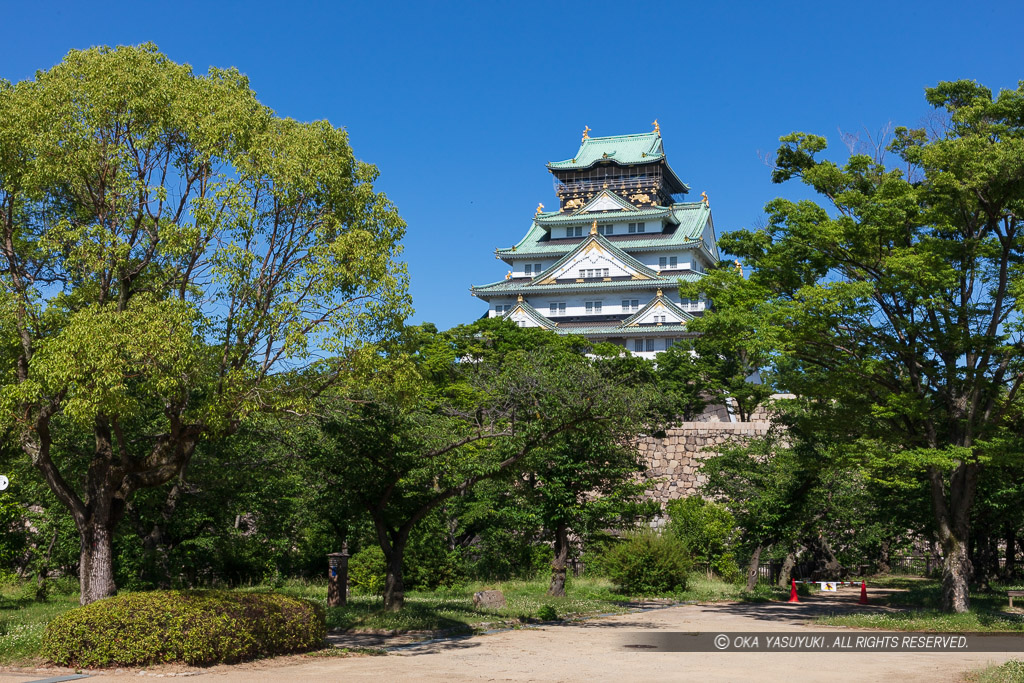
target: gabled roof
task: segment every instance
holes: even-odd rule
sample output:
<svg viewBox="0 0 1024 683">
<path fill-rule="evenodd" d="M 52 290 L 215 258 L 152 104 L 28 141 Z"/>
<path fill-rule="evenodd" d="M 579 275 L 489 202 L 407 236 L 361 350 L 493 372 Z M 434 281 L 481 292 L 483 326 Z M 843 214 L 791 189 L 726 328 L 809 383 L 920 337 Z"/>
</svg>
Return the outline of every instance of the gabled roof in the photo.
<svg viewBox="0 0 1024 683">
<path fill-rule="evenodd" d="M 548 168 L 554 170 L 568 170 L 585 169 L 602 160 L 611 160 L 621 165 L 639 164 L 657 162 L 665 157 L 660 134 L 655 132 L 639 134 L 601 137 L 589 137 L 583 140 L 579 149 L 572 159 L 548 163 Z"/>
<path fill-rule="evenodd" d="M 616 211 L 636 212 L 640 210 L 634 205 L 614 192 L 604 189 L 588 203 L 573 213 L 577 215 L 586 213 Z"/>
<path fill-rule="evenodd" d="M 639 325 L 641 320 L 651 311 L 659 307 L 663 307 L 680 320 L 685 322 L 694 319 L 692 315 L 663 295 L 662 290 L 659 289 L 656 297 L 655 297 L 636 313 L 632 315 L 621 323 L 621 327 L 629 327 Z M 671 325 L 676 324 L 674 320 L 672 323 L 662 323 L 662 325 Z"/>
<path fill-rule="evenodd" d="M 514 308 L 504 314 L 505 317 L 512 318 L 518 313 L 531 320 L 541 327 L 551 330 L 555 329 L 557 325 L 540 313 L 528 303 L 520 299 Z"/>
<path fill-rule="evenodd" d="M 637 279 L 654 279 L 659 277 L 658 272 L 652 269 L 612 244 L 607 238 L 595 232 L 589 235 L 585 240 L 526 285 L 528 287 L 539 285 L 554 284 L 553 277 L 569 263 L 575 260 L 579 256 L 595 249 L 601 251 L 611 259 L 618 262 L 627 272 L 632 270 L 633 277 Z"/>
</svg>

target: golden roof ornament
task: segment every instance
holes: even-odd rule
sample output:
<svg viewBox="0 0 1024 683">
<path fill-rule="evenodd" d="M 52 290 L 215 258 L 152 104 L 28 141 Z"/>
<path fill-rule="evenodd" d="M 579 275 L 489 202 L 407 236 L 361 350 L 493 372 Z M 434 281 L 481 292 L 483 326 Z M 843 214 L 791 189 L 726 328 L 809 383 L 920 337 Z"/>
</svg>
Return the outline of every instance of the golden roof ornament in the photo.
<svg viewBox="0 0 1024 683">
<path fill-rule="evenodd" d="M 506 273 L 505 280 L 510 280 L 512 275 L 512 271 L 510 270 Z"/>
<path fill-rule="evenodd" d="M 592 235 L 596 235 L 598 234 L 597 227 L 597 220 L 595 219 L 591 227 L 590 234 Z"/>
<path fill-rule="evenodd" d="M 659 288 L 657 291 L 656 296 L 660 298 L 661 297 L 663 296 L 663 292 L 662 289 Z"/>
<path fill-rule="evenodd" d="M 539 203 L 536 209 L 536 214 L 540 214 L 542 211 L 544 207 L 543 203 Z"/>
<path fill-rule="evenodd" d="M 586 140 L 589 139 L 589 131 L 591 130 L 589 126 L 585 126 L 582 136 L 582 138 L 581 142 Z"/>
<path fill-rule="evenodd" d="M 702 191 L 701 195 L 703 203 L 709 208 L 710 205 L 709 202 L 706 191 Z"/>
<path fill-rule="evenodd" d="M 522 302 L 523 304 L 523 297 L 520 293 L 517 297 L 517 302 L 521 304 Z"/>
<path fill-rule="evenodd" d="M 654 131 L 660 138 L 660 127 L 657 119 L 656 119 L 651 123 L 654 127 Z"/>
</svg>

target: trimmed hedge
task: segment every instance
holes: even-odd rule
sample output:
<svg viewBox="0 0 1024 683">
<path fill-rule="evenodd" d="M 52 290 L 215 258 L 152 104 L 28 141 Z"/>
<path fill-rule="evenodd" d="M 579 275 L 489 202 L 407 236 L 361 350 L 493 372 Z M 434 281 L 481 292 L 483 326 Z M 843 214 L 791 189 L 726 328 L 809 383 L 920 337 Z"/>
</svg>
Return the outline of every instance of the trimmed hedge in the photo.
<svg viewBox="0 0 1024 683">
<path fill-rule="evenodd" d="M 244 593 L 225 591 L 157 591 L 117 595 L 67 612 L 49 623 L 43 637 L 43 652 L 53 661 L 62 665 L 85 667 L 182 662 L 193 665 L 234 662 L 322 648 L 326 637 L 324 608 L 311 602 L 273 593 Z"/>
</svg>

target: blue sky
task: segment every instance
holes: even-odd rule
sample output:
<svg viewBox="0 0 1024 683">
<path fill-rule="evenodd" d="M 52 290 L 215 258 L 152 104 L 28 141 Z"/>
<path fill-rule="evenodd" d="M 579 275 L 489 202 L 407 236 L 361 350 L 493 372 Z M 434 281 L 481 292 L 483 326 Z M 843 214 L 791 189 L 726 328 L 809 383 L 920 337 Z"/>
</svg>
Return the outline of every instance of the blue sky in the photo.
<svg viewBox="0 0 1024 683">
<path fill-rule="evenodd" d="M 774 151 L 779 137 L 795 129 L 826 135 L 837 154 L 844 151 L 837 130 L 877 130 L 888 122 L 916 126 L 929 112 L 922 89 L 941 80 L 972 78 L 994 89 L 1015 87 L 1024 76 L 1024 2 L 713 3 L 605 2 L 430 3 L 264 2 L 38 2 L 5 6 L 0 76 L 15 82 L 56 64 L 69 49 L 153 41 L 170 57 L 204 72 L 208 66 L 235 66 L 247 75 L 261 100 L 280 114 L 302 120 L 325 119 L 348 130 L 356 154 L 382 171 L 377 187 L 389 194 L 408 224 L 404 258 L 409 266 L 416 321 L 433 321 L 443 328 L 479 317 L 487 307 L 468 293 L 468 286 L 501 279 L 508 268 L 492 256 L 494 247 L 514 244 L 525 233 L 538 201 L 552 208 L 556 201 L 545 162 L 572 157 L 585 124 L 594 136 L 644 132 L 659 119 L 669 162 L 697 196 L 708 192 L 718 233 L 760 224 L 764 203 L 779 195 L 799 196 L 797 186 L 773 186 L 760 155 Z"/>
</svg>

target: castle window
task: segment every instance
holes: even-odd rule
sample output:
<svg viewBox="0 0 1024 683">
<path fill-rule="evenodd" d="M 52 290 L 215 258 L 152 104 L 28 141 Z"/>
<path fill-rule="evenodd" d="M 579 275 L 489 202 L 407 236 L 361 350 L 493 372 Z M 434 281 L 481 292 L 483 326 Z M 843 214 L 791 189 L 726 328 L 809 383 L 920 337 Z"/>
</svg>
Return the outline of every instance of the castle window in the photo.
<svg viewBox="0 0 1024 683">
<path fill-rule="evenodd" d="M 538 263 L 534 263 L 536 264 L 533 264 L 534 268 L 534 274 L 538 274 L 542 272 L 542 264 Z"/>
<path fill-rule="evenodd" d="M 525 267 L 525 275 L 529 276 L 532 275 L 532 264 L 526 264 Z"/>
<path fill-rule="evenodd" d="M 638 352 L 643 352 L 644 348 L 644 344 L 642 339 L 635 339 L 634 342 L 634 351 L 640 353 Z"/>
<path fill-rule="evenodd" d="M 672 269 L 676 268 L 678 264 L 677 257 L 673 256 L 669 258 L 669 265 Z M 538 264 L 538 268 L 539 270 L 539 266 Z"/>
<path fill-rule="evenodd" d="M 598 233 L 602 235 L 613 235 L 613 225 L 609 224 L 607 225 L 598 225 L 597 228 Z"/>
<path fill-rule="evenodd" d="M 628 223 L 628 233 L 645 233 L 645 222 L 640 222 L 638 223 Z"/>
<path fill-rule="evenodd" d="M 639 300 L 622 300 L 621 304 L 622 308 L 622 312 L 639 311 Z"/>
<path fill-rule="evenodd" d="M 586 301 L 585 304 L 585 310 L 587 314 L 600 314 L 602 311 L 602 301 Z"/>
<path fill-rule="evenodd" d="M 553 316 L 558 315 L 564 315 L 566 311 L 566 304 L 563 302 L 551 302 L 549 305 L 549 315 Z"/>
<path fill-rule="evenodd" d="M 582 236 L 582 226 L 577 226 L 575 227 L 570 227 L 566 228 L 566 237 L 578 237 Z"/>
<path fill-rule="evenodd" d="M 603 277 L 609 277 L 609 270 L 608 268 L 604 268 L 603 271 Z"/>
<path fill-rule="evenodd" d="M 664 257 L 659 257 L 659 268 L 664 270 L 667 266 L 667 258 L 663 256 Z"/>
<path fill-rule="evenodd" d="M 655 351 L 655 340 L 653 339 L 647 339 L 646 342 L 646 351 L 651 352 Z"/>
</svg>

